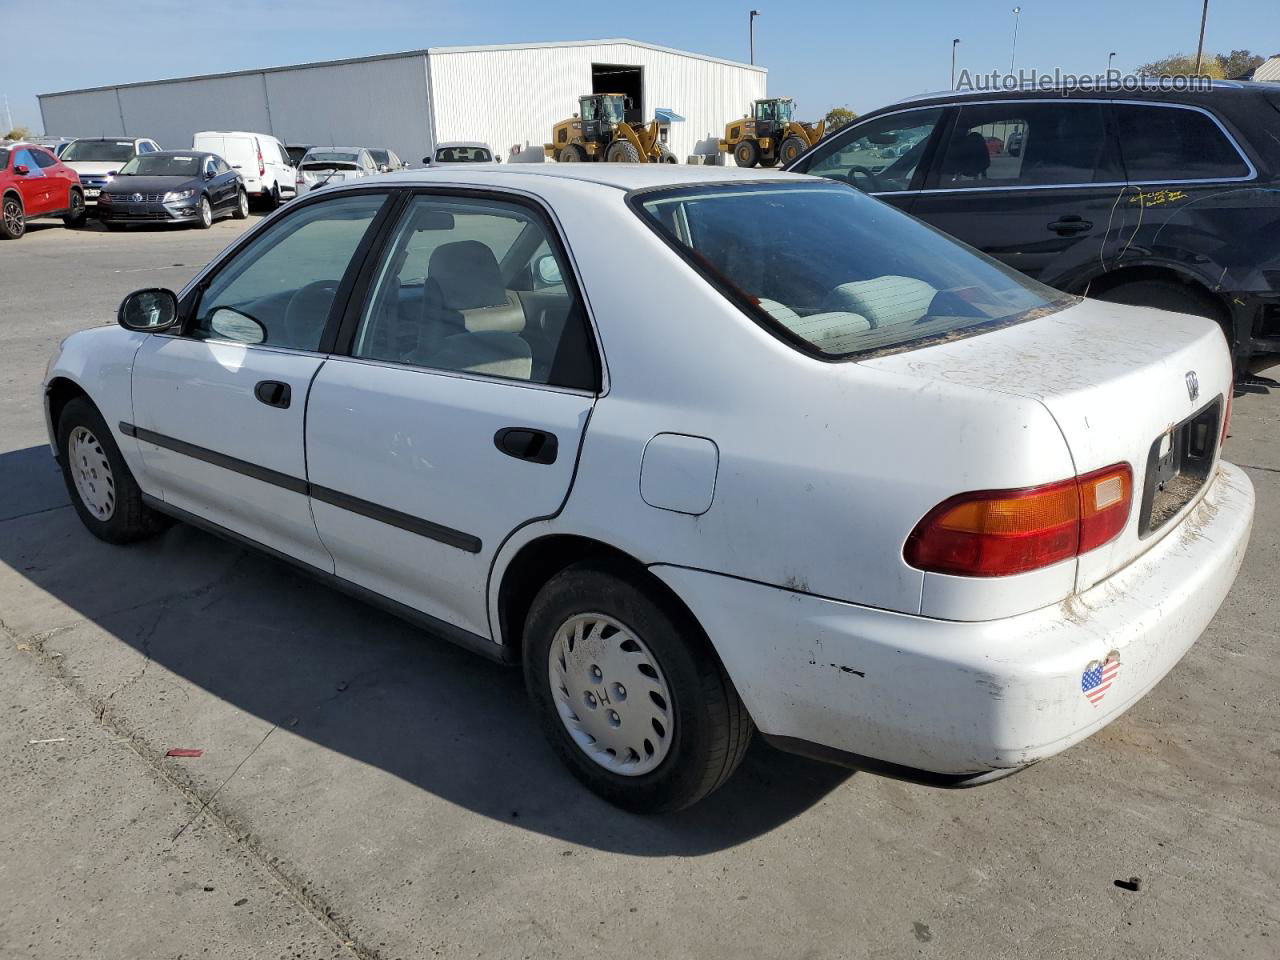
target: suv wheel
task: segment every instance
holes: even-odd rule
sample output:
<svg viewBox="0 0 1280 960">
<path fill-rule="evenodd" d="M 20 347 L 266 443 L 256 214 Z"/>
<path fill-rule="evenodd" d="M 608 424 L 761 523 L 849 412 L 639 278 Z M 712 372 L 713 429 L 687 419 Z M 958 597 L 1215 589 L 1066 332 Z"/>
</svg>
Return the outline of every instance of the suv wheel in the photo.
<svg viewBox="0 0 1280 960">
<path fill-rule="evenodd" d="M 81 191 L 74 189 L 70 193 L 70 202 L 69 213 L 63 217 L 64 224 L 70 228 L 79 228 L 86 222 L 87 214 L 85 203 Z"/>
<path fill-rule="evenodd" d="M 740 699 L 698 626 L 666 599 L 623 572 L 576 565 L 554 576 L 540 591 L 531 606 L 524 633 L 524 671 L 527 689 L 547 736 L 560 757 L 582 783 L 613 804 L 640 813 L 672 811 L 692 805 L 724 783 L 741 762 L 754 728 Z"/>
<path fill-rule="evenodd" d="M 19 239 L 25 232 L 25 214 L 21 200 L 15 195 L 5 195 L 0 206 L 0 239 Z"/>
</svg>

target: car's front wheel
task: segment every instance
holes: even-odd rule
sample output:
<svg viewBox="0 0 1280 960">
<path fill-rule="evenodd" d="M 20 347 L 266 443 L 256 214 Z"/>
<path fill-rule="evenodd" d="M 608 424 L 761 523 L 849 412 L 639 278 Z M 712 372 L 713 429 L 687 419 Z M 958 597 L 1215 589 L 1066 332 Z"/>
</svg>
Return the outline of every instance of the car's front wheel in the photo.
<svg viewBox="0 0 1280 960">
<path fill-rule="evenodd" d="M 740 763 L 752 736 L 753 724 L 707 639 L 687 614 L 658 591 L 625 571 L 578 565 L 558 573 L 540 590 L 531 607 L 524 632 L 524 670 L 527 689 L 552 746 L 578 779 L 609 802 L 638 813 L 675 811 L 694 804 L 725 782 Z"/>
<path fill-rule="evenodd" d="M 247 219 L 249 212 L 249 205 L 247 193 L 241 188 L 237 193 L 237 199 L 233 214 L 234 219 L 241 220 Z"/>
<path fill-rule="evenodd" d="M 213 222 L 213 218 L 211 205 L 207 196 L 202 196 L 199 201 L 195 226 L 199 229 L 207 229 L 211 227 Z"/>
<path fill-rule="evenodd" d="M 6 195 L 0 203 L 0 239 L 19 239 L 25 232 L 25 212 L 21 201 L 16 195 Z"/>
<path fill-rule="evenodd" d="M 59 459 L 70 499 L 84 525 L 98 538 L 111 543 L 126 543 L 158 532 L 165 524 L 164 518 L 143 504 L 142 494 L 105 421 L 96 408 L 86 398 L 78 397 L 67 402 L 59 418 L 57 432 Z"/>
</svg>

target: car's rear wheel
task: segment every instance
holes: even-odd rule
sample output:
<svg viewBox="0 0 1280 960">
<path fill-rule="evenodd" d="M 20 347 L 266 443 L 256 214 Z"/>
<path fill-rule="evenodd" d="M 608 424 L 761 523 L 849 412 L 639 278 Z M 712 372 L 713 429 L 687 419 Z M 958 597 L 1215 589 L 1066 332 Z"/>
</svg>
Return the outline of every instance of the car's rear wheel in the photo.
<svg viewBox="0 0 1280 960">
<path fill-rule="evenodd" d="M 760 150 L 755 140 L 742 140 L 734 148 L 735 163 L 740 167 L 749 168 L 756 166 L 760 157 Z"/>
<path fill-rule="evenodd" d="M 1094 295 L 1095 299 L 1116 303 L 1139 306 L 1144 306 L 1203 317 L 1215 321 L 1223 331 L 1229 345 L 1234 351 L 1234 336 L 1226 309 L 1211 296 L 1189 285 L 1172 280 L 1152 279 L 1122 283 Z"/>
<path fill-rule="evenodd" d="M 63 219 L 65 226 L 72 228 L 79 228 L 85 224 L 87 217 L 87 213 L 84 199 L 82 193 L 74 188 L 70 193 L 69 212 Z"/>
<path fill-rule="evenodd" d="M 199 201 L 195 226 L 199 229 L 207 229 L 211 227 L 213 222 L 213 218 L 211 205 L 207 196 L 202 196 Z"/>
<path fill-rule="evenodd" d="M 265 194 L 266 201 L 268 210 L 276 210 L 281 204 L 281 199 L 278 184 L 273 184 L 271 190 Z"/>
<path fill-rule="evenodd" d="M 16 195 L 6 195 L 0 203 L 0 239 L 19 239 L 25 232 L 25 212 L 21 201 Z"/>
<path fill-rule="evenodd" d="M 106 423 L 96 408 L 84 397 L 75 397 L 66 404 L 59 418 L 57 432 L 59 459 L 70 499 L 84 525 L 98 538 L 111 543 L 126 543 L 158 532 L 165 524 L 164 518 L 144 505 L 141 492 Z"/>
<path fill-rule="evenodd" d="M 241 220 L 247 219 L 249 212 L 249 206 L 247 193 L 243 189 L 239 189 L 237 195 L 237 200 L 233 215 L 234 219 Z"/>
<path fill-rule="evenodd" d="M 540 590 L 530 609 L 524 632 L 524 670 L 527 689 L 546 734 L 559 756 L 582 783 L 616 806 L 642 813 L 678 810 L 697 802 L 725 782 L 742 760 L 754 728 L 739 697 L 701 630 L 672 602 L 625 571 L 577 565 L 558 573 Z"/>
</svg>

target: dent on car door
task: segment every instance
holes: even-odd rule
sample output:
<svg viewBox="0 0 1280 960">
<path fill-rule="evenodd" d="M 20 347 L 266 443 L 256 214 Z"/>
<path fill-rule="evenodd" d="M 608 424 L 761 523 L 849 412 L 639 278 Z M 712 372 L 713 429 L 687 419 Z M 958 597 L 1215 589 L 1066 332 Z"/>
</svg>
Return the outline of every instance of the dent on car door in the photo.
<svg viewBox="0 0 1280 960">
<path fill-rule="evenodd" d="M 944 113 L 941 107 L 912 109 L 884 115 L 856 124 L 825 141 L 793 167 L 794 171 L 845 182 L 903 210 L 911 210 L 931 156 Z"/>
<path fill-rule="evenodd" d="M 493 556 L 507 536 L 526 521 L 556 514 L 569 492 L 577 453 L 598 385 L 598 360 L 583 305 L 554 231 L 540 211 L 521 202 L 452 195 L 415 195 L 400 214 L 377 264 L 367 267 L 369 294 L 360 305 L 353 301 L 337 348 L 350 356 L 330 359 L 318 373 L 309 400 L 306 441 L 316 525 L 335 560 L 338 575 L 474 635 L 489 637 L 485 584 Z"/>
<path fill-rule="evenodd" d="M 377 216 L 388 199 L 385 193 L 363 193 L 306 205 L 258 233 L 223 262 L 183 303 L 187 313 L 181 335 L 152 335 L 136 354 L 133 373 L 134 433 L 138 439 L 149 489 L 172 505 L 321 569 L 332 571 L 332 561 L 316 531 L 309 509 L 303 431 L 308 388 L 324 361 L 345 279 L 353 277 Z"/>
<path fill-rule="evenodd" d="M 1011 100 L 960 106 L 935 155 L 935 162 L 912 212 L 916 216 L 1029 275 L 1054 284 L 1101 260 L 1117 243 L 1120 233 L 1114 213 L 1124 182 L 1104 103 L 1064 100 L 1048 102 Z"/>
</svg>

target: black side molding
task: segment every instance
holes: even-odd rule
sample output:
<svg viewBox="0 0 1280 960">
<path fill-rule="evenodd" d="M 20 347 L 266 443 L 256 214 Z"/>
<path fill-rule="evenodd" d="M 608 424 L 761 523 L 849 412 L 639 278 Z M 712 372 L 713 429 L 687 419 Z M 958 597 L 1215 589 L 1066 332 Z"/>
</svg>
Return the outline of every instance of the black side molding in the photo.
<svg viewBox="0 0 1280 960">
<path fill-rule="evenodd" d="M 772 746 L 780 750 L 828 763 L 907 782 L 947 789 L 969 788 L 1006 778 L 1028 768 L 1022 767 L 981 771 L 973 773 L 945 774 L 905 766 L 845 751 L 798 738 L 761 733 L 762 737 Z"/>
<path fill-rule="evenodd" d="M 506 664 L 517 662 L 518 654 L 508 647 L 439 619 L 243 536 L 229 529 L 144 493 L 141 498 L 147 506 L 182 522 L 224 539 L 256 550 L 296 568 L 322 582 L 388 612 L 448 641 L 495 662 Z"/>
<path fill-rule="evenodd" d="M 473 535 L 334 490 L 273 470 L 122 421 L 118 426 L 122 434 L 181 454 L 329 504 L 374 520 L 445 544 L 470 553 L 480 553 L 483 541 Z"/>
</svg>

